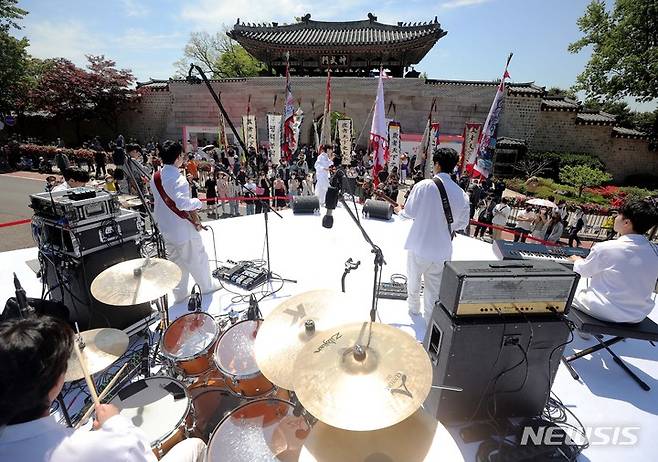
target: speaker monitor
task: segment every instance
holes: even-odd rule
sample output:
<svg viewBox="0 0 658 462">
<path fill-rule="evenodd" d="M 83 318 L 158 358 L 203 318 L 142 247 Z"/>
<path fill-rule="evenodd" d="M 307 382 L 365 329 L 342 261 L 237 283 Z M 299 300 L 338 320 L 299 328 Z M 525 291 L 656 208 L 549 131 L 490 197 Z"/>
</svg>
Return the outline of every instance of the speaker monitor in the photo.
<svg viewBox="0 0 658 462">
<path fill-rule="evenodd" d="M 314 214 L 320 211 L 320 207 L 319 198 L 316 196 L 294 196 L 292 200 L 292 209 L 294 214 Z"/>
<path fill-rule="evenodd" d="M 561 319 L 554 315 L 457 317 L 453 318 L 441 304 L 437 303 L 433 311 L 423 343 L 431 359 L 433 370 L 433 384 L 461 387 L 464 391 L 458 392 L 433 388 L 425 402 L 425 408 L 444 423 L 451 423 L 494 418 L 538 416 L 543 411 L 550 394 L 550 390 L 570 331 Z M 523 358 L 525 350 L 527 361 Z"/>
<path fill-rule="evenodd" d="M 95 300 L 91 294 L 90 287 L 95 277 L 103 271 L 117 263 L 140 257 L 139 247 L 136 241 L 127 241 L 122 244 L 102 249 L 75 260 L 75 263 L 66 263 L 59 261 L 55 258 L 45 259 L 43 271 L 52 299 L 63 302 L 69 311 L 71 321 L 77 322 L 81 330 L 110 327 L 122 330 L 146 318 L 153 312 L 148 303 L 131 306 L 111 306 Z M 60 286 L 60 282 L 64 283 L 64 287 Z"/>
<path fill-rule="evenodd" d="M 383 220 L 391 220 L 393 209 L 392 205 L 387 202 L 369 199 L 367 199 L 363 207 L 363 213 L 366 217 L 371 218 Z"/>
</svg>

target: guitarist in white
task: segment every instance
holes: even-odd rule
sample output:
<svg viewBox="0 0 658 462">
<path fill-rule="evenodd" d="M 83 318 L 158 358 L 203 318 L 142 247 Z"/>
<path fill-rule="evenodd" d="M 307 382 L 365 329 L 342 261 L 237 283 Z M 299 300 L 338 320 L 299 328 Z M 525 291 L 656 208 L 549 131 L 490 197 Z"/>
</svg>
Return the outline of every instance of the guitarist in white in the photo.
<svg viewBox="0 0 658 462">
<path fill-rule="evenodd" d="M 154 217 L 164 238 L 168 259 L 178 265 L 182 272 L 181 282 L 173 289 L 175 304 L 185 300 L 189 295 L 188 284 L 190 275 L 199 286 L 202 293 L 206 294 L 218 289 L 219 285 L 214 285 L 211 278 L 208 255 L 205 250 L 199 231 L 203 229 L 197 211 L 203 207 L 199 199 L 191 198 L 188 182 L 179 171 L 185 160 L 182 147 L 179 143 L 168 140 L 163 145 L 160 155 L 164 166 L 153 174 L 150 184 L 154 199 Z"/>
</svg>

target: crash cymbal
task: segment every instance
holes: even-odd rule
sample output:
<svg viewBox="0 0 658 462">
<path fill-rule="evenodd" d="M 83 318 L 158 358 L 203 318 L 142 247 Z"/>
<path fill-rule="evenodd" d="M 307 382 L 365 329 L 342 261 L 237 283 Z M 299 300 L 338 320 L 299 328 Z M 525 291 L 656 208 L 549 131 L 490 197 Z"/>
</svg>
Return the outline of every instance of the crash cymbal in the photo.
<svg viewBox="0 0 658 462">
<path fill-rule="evenodd" d="M 260 327 L 255 343 L 255 354 L 257 363 L 262 373 L 275 385 L 288 390 L 293 390 L 293 367 L 296 356 L 307 342 L 322 332 L 337 326 L 368 319 L 369 313 L 369 306 L 356 303 L 343 293 L 330 290 L 314 290 L 297 295 L 284 301 L 267 316 Z M 306 326 L 306 322 L 310 320 L 308 330 Z"/>
<path fill-rule="evenodd" d="M 95 299 L 105 304 L 119 306 L 130 306 L 153 301 L 164 295 L 178 284 L 182 276 L 180 268 L 174 263 L 165 259 L 153 258 L 147 259 L 139 258 L 122 262 L 114 265 L 100 273 L 93 281 L 91 285 L 91 292 Z"/>
<path fill-rule="evenodd" d="M 108 367 L 127 351 L 129 342 L 129 338 L 127 334 L 121 330 L 110 328 L 103 328 L 80 332 L 84 346 L 81 350 L 81 352 L 86 361 L 86 367 L 90 374 L 96 373 Z M 84 378 L 84 374 L 76 355 L 71 355 L 65 377 L 65 381 L 72 381 Z"/>
<path fill-rule="evenodd" d="M 462 461 L 461 452 L 447 429 L 420 408 L 405 420 L 385 429 L 358 432 L 339 429 L 321 422 L 316 423 L 305 440 L 299 458 L 299 462 L 327 462 L 331 461 L 352 462 L 375 461 L 398 462 L 433 462 L 441 460 Z"/>
<path fill-rule="evenodd" d="M 315 337 L 299 352 L 294 367 L 294 389 L 299 400 L 306 410 L 321 421 L 338 428 L 355 431 L 368 431 L 389 427 L 407 418 L 418 409 L 429 393 L 432 379 L 432 369 L 428 355 L 416 339 L 399 329 L 385 324 L 365 322 L 340 326 Z"/>
</svg>

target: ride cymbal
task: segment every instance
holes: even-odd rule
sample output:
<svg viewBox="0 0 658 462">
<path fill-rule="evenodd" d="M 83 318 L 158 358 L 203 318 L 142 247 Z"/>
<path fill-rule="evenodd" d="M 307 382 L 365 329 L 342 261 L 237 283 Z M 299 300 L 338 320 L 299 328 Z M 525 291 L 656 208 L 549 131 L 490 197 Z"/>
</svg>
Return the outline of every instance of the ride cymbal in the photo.
<svg viewBox="0 0 658 462">
<path fill-rule="evenodd" d="M 407 418 L 419 408 L 429 393 L 432 380 L 432 369 L 428 355 L 416 339 L 399 329 L 385 324 L 365 322 L 337 327 L 314 337 L 298 354 L 294 367 L 294 389 L 299 400 L 306 410 L 321 421 L 338 428 L 355 431 L 369 431 L 389 427 Z"/>
<path fill-rule="evenodd" d="M 255 355 L 258 366 L 267 379 L 279 387 L 293 391 L 294 362 L 298 353 L 307 343 L 321 332 L 332 329 L 337 326 L 368 319 L 370 307 L 353 302 L 346 294 L 330 290 L 314 290 L 291 297 L 276 307 L 265 319 L 259 329 L 255 343 Z"/>
<path fill-rule="evenodd" d="M 90 374 L 94 374 L 106 368 L 112 364 L 128 350 L 129 338 L 127 334 L 121 330 L 110 328 L 102 328 L 81 332 L 80 334 L 85 345 L 81 350 L 82 355 L 85 359 L 87 369 Z M 67 371 L 64 378 L 66 382 L 83 379 L 84 375 L 83 371 L 76 355 L 72 354 L 68 362 Z"/>
<path fill-rule="evenodd" d="M 355 432 L 336 428 L 321 422 L 316 423 L 305 440 L 299 458 L 299 462 L 327 462 L 331 461 L 352 462 L 375 461 L 398 462 L 433 462 L 441 460 L 463 460 L 461 453 L 453 438 L 444 426 L 426 413 L 423 409 L 419 409 L 405 420 L 385 429 Z"/>
<path fill-rule="evenodd" d="M 180 282 L 182 275 L 180 268 L 173 262 L 158 258 L 139 258 L 122 262 L 114 265 L 100 273 L 93 281 L 90 288 L 95 299 L 105 304 L 119 306 L 130 306 L 153 301 L 164 295 Z"/>
</svg>

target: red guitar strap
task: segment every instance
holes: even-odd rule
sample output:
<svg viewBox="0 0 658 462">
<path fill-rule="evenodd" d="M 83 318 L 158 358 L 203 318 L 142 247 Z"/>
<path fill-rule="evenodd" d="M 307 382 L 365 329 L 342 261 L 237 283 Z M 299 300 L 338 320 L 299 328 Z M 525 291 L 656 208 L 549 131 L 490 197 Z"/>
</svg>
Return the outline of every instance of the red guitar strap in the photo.
<svg viewBox="0 0 658 462">
<path fill-rule="evenodd" d="M 162 185 L 161 175 L 161 171 L 159 170 L 155 172 L 153 177 L 155 186 L 163 201 L 171 211 L 181 218 L 187 220 L 196 227 L 195 223 L 191 219 L 188 213 L 184 211 L 179 210 L 176 205 L 174 201 L 168 196 L 164 189 Z"/>
</svg>

